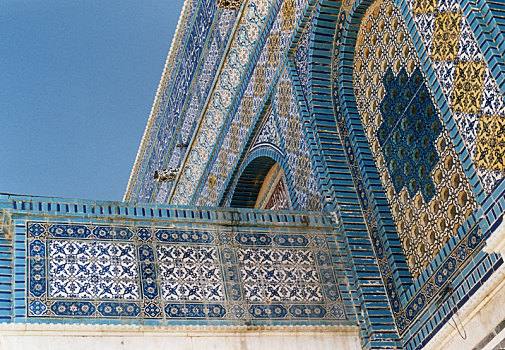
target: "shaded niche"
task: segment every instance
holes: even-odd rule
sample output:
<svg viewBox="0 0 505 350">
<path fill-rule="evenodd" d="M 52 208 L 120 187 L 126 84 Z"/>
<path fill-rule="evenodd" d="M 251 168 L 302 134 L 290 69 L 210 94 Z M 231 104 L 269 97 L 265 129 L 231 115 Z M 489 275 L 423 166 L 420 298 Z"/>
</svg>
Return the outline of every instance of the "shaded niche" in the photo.
<svg viewBox="0 0 505 350">
<path fill-rule="evenodd" d="M 242 173 L 235 188 L 230 205 L 230 207 L 241 208 L 254 208 L 257 198 L 267 174 L 276 162 L 274 159 L 266 156 L 260 156 L 249 163 Z"/>
</svg>

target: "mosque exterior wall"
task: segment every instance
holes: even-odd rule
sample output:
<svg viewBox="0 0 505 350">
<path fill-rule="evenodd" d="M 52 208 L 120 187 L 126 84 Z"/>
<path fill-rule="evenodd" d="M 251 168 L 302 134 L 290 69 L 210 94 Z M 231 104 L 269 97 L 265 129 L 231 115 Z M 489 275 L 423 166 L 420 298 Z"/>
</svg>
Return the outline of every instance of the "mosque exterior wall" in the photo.
<svg viewBox="0 0 505 350">
<path fill-rule="evenodd" d="M 34 336 L 44 322 L 61 345 L 70 334 L 91 334 L 82 344 L 94 344 L 99 334 L 113 346 L 134 346 L 146 333 L 155 343 L 176 342 L 181 349 L 203 343 L 221 348 L 257 348 L 269 343 L 295 348 L 401 348 L 406 349 L 499 348 L 505 337 L 504 285 L 505 133 L 505 28 L 502 6 L 492 1 L 442 0 L 243 0 L 186 0 L 123 202 L 101 202 L 1 195 L 4 235 L 0 241 L 0 318 L 5 322 L 3 346 L 48 340 Z M 120 341 L 115 332 L 127 332 Z"/>
<path fill-rule="evenodd" d="M 151 183 L 141 199 L 157 203 L 188 204 L 212 206 L 252 207 L 273 202 L 273 207 L 327 212 L 338 224 L 334 232 L 354 311 L 364 348 L 387 347 L 424 348 L 449 323 L 459 319 L 465 304 L 480 305 L 478 290 L 500 276 L 503 260 L 499 252 L 482 250 L 502 222 L 504 162 L 501 137 L 505 110 L 503 80 L 503 38 L 500 7 L 490 2 L 397 0 L 393 1 L 243 1 L 228 48 L 221 59 L 222 64 L 192 137 L 176 162 L 176 152 L 161 147 L 160 157 L 178 171 L 174 182 L 162 183 L 150 180 L 149 163 L 137 159 L 125 199 L 142 200 L 130 191 L 140 181 Z M 148 146 L 145 136 L 141 149 Z M 177 129 L 170 135 L 183 135 Z M 134 172 L 142 167 L 143 175 Z"/>
</svg>

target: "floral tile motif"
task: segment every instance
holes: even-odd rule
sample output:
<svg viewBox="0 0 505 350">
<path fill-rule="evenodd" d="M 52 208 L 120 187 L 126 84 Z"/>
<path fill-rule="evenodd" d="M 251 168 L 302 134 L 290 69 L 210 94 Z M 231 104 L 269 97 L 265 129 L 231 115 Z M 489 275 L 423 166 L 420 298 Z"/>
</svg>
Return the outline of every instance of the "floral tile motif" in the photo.
<svg viewBox="0 0 505 350">
<path fill-rule="evenodd" d="M 433 45 L 431 55 L 431 56 L 434 61 L 453 61 L 457 58 L 459 37 L 460 30 L 461 16 L 460 12 L 440 12 L 436 14 Z"/>
<path fill-rule="evenodd" d="M 454 83 L 455 71 L 456 66 L 455 62 L 447 61 L 449 62 L 433 62 L 433 67 L 437 76 L 439 82 L 441 86 L 442 91 L 447 100 L 448 105 L 452 105 L 452 95 Z"/>
<path fill-rule="evenodd" d="M 492 77 L 489 68 L 486 68 L 485 71 L 483 88 L 482 101 L 482 113 L 492 115 L 505 115 L 505 103 L 504 98 L 499 89 L 495 81 Z"/>
<path fill-rule="evenodd" d="M 157 254 L 159 262 L 159 272 L 162 280 L 161 285 L 162 297 L 166 300 L 207 300 L 211 301 L 224 300 L 224 292 L 221 280 L 222 280 L 216 248 L 212 247 L 194 247 L 172 246 L 161 245 L 157 247 Z"/>
<path fill-rule="evenodd" d="M 471 159 L 475 159 L 476 146 L 477 142 L 477 133 L 478 127 L 479 115 L 475 114 L 468 114 L 455 112 L 453 115 L 463 139 L 468 151 L 470 154 Z"/>
<path fill-rule="evenodd" d="M 464 113 L 479 113 L 481 110 L 481 106 L 485 65 L 482 61 L 462 61 L 457 64 L 456 68 L 454 88 L 452 103 L 453 111 Z"/>
<path fill-rule="evenodd" d="M 89 243 L 80 241 L 69 242 L 57 240 L 48 240 L 48 254 L 51 258 L 48 266 L 49 276 L 49 293 L 54 297 L 71 298 L 126 299 L 139 299 L 139 289 L 137 285 L 138 273 L 135 255 L 135 248 L 132 244 L 126 243 L 94 242 Z"/>
<path fill-rule="evenodd" d="M 279 59 L 280 37 L 280 33 L 273 33 L 268 37 L 267 48 L 267 65 L 271 67 L 276 67 L 278 64 Z"/>
<path fill-rule="evenodd" d="M 427 15 L 414 16 L 414 20 L 417 26 L 419 34 L 420 34 L 428 55 L 431 56 L 432 52 L 433 40 L 433 36 L 435 25 L 435 14 L 425 14 Z"/>
<path fill-rule="evenodd" d="M 301 129 L 301 115 L 294 90 L 289 75 L 289 69 L 283 64 L 273 64 L 276 58 L 280 62 L 284 62 L 286 55 L 286 49 L 292 37 L 289 23 L 297 23 L 297 17 L 291 18 L 286 17 L 293 15 L 293 1 L 283 1 L 275 16 L 268 35 L 262 47 L 258 47 L 258 59 L 252 73 L 244 81 L 245 88 L 242 96 L 237 96 L 238 107 L 233 115 L 228 115 L 229 125 L 216 152 L 216 156 L 206 165 L 211 170 L 194 199 L 197 205 L 208 206 L 217 205 L 219 201 L 228 202 L 231 198 L 221 198 L 233 174 L 232 170 L 240 166 L 241 154 L 245 151 L 248 155 L 253 149 L 258 150 L 260 146 L 287 155 L 289 169 L 284 169 L 288 175 L 301 173 L 297 168 L 296 157 L 300 154 L 306 155 L 310 159 L 308 147 L 304 147 L 300 142 L 305 136 Z M 286 179 L 289 183 L 295 187 L 294 192 L 298 198 L 295 209 L 319 210 L 321 206 L 321 197 L 312 171 L 305 171 L 302 176 Z M 281 142 L 281 148 L 277 147 L 277 142 L 262 142 L 255 144 L 258 138 L 251 134 L 251 124 L 256 121 L 260 123 L 259 128 L 262 132 L 261 139 L 274 141 L 280 136 Z M 277 128 L 263 127 L 268 125 L 263 124 L 266 117 L 271 118 L 270 111 L 277 117 L 270 122 L 277 123 Z M 295 15 L 300 16 L 299 5 L 305 4 L 306 0 L 297 0 Z M 272 87 L 277 88 L 271 96 L 265 96 L 267 89 Z M 175 193 L 172 203 L 178 203 L 183 196 Z M 272 108 L 266 106 L 266 98 L 271 98 Z M 273 77 L 277 75 L 281 75 L 277 87 Z M 306 169 L 306 162 L 304 157 L 301 168 Z M 243 149 L 249 141 L 250 145 L 248 150 Z M 232 135 L 240 135 L 237 142 L 231 142 L 238 138 Z M 278 135 L 266 133 L 277 131 Z M 285 150 L 288 143 L 290 151 Z M 230 145 L 236 146 L 233 150 Z M 313 185 L 307 187 L 306 183 Z M 289 125 L 289 131 L 285 129 Z"/>
<path fill-rule="evenodd" d="M 437 7 L 437 0 L 415 0 L 414 3 L 413 13 L 417 15 L 434 13 L 436 11 Z"/>
<path fill-rule="evenodd" d="M 496 116 L 482 115 L 479 120 L 478 139 L 476 155 L 476 162 L 479 167 L 502 172 L 505 171 L 505 116 Z"/>
<path fill-rule="evenodd" d="M 316 319 L 325 320 L 346 319 L 325 235 L 332 231 L 284 229 L 279 233 L 258 231 L 257 227 L 232 233 L 229 228 L 216 229 L 185 229 L 138 227 L 122 227 L 30 222 L 27 226 L 28 272 L 27 311 L 29 317 L 74 317 L 152 319 L 248 319 L 271 320 Z"/>
<path fill-rule="evenodd" d="M 295 17 L 295 0 L 285 0 L 284 3 L 282 13 L 281 31 L 291 31 L 293 30 L 295 25 L 294 21 Z"/>
<path fill-rule="evenodd" d="M 483 188 L 486 194 L 487 193 L 491 193 L 491 192 L 494 188 L 497 182 L 501 180 L 504 176 L 503 172 L 489 170 L 487 169 L 477 168 L 477 173 L 480 179 Z"/>
<path fill-rule="evenodd" d="M 438 0 L 438 10 L 441 12 L 453 12 L 460 11 L 461 9 L 460 5 L 458 1 L 459 0 Z"/>
<path fill-rule="evenodd" d="M 505 116 L 505 102 L 489 69 L 483 60 L 483 56 L 472 30 L 461 11 L 457 1 L 453 0 L 439 0 L 436 12 L 437 19 L 435 39 L 431 39 L 430 24 L 435 14 L 421 14 L 413 17 L 423 42 L 433 60 L 432 64 L 442 90 L 451 109 L 461 135 L 472 160 L 479 167 L 477 172 L 485 192 L 489 194 L 502 176 L 496 170 L 502 168 L 495 161 L 491 161 L 488 157 L 497 157 L 501 150 L 492 148 L 497 146 L 497 142 L 486 142 L 491 139 L 485 136 L 484 130 L 482 137 L 477 137 L 477 130 L 480 126 L 479 118 L 484 114 L 494 116 Z M 460 22 L 458 27 L 458 17 L 460 17 Z M 477 160 L 477 153 L 480 158 Z"/>
<path fill-rule="evenodd" d="M 474 36 L 473 32 L 464 16 L 461 21 L 461 28 L 459 41 L 458 52 L 458 59 L 461 61 L 479 61 L 483 59 L 477 42 Z"/>
</svg>

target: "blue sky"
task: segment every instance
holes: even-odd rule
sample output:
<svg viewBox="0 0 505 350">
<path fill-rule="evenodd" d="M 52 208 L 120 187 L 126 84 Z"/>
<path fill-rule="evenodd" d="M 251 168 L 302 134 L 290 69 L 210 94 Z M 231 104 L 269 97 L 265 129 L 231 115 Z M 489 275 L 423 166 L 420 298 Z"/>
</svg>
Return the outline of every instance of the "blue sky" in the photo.
<svg viewBox="0 0 505 350">
<path fill-rule="evenodd" d="M 118 200 L 122 199 L 154 98 L 184 0 L 107 0 L 103 1 L 85 0 L 2 0 L 0 4 L 0 153 L 0 192 L 23 194 L 91 199 Z"/>
</svg>

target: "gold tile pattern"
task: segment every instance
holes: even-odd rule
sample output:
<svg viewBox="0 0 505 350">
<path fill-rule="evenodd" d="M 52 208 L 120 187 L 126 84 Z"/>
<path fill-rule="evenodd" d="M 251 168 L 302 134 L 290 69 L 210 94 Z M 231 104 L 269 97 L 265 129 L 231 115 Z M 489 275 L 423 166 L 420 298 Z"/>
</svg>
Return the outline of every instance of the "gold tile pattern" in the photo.
<svg viewBox="0 0 505 350">
<path fill-rule="evenodd" d="M 265 93 L 266 79 L 266 69 L 265 65 L 259 63 L 256 67 L 255 73 L 254 92 L 254 96 L 263 97 L 264 97 Z"/>
<path fill-rule="evenodd" d="M 229 149 L 233 152 L 238 152 L 240 143 L 240 128 L 238 124 L 233 124 L 230 126 L 229 137 Z"/>
<path fill-rule="evenodd" d="M 478 139 L 476 155 L 476 160 L 477 166 L 498 171 L 505 171 L 505 116 L 496 116 L 482 115 L 479 120 Z"/>
<path fill-rule="evenodd" d="M 293 0 L 286 0 L 283 4 L 283 6 L 281 28 L 282 31 L 291 31 L 294 29 L 295 7 L 295 1 Z"/>
<path fill-rule="evenodd" d="M 289 116 L 290 112 L 290 102 L 291 90 L 291 86 L 289 83 L 285 82 L 281 82 L 278 89 L 279 93 L 278 114 L 285 117 Z"/>
<path fill-rule="evenodd" d="M 241 123 L 243 127 L 248 128 L 251 126 L 253 114 L 252 111 L 252 107 L 253 101 L 252 97 L 248 96 L 244 96 L 242 100 L 242 116 Z"/>
<path fill-rule="evenodd" d="M 413 9 L 415 14 L 417 15 L 434 13 L 436 11 L 437 5 L 437 1 L 435 0 L 415 0 Z"/>
<path fill-rule="evenodd" d="M 272 67 L 274 67 L 278 64 L 279 58 L 280 35 L 279 33 L 278 33 L 274 33 L 269 36 L 268 40 L 267 57 L 267 64 Z"/>
<path fill-rule="evenodd" d="M 461 24 L 461 16 L 460 12 L 441 12 L 436 15 L 434 35 L 432 51 L 432 59 L 435 61 L 452 61 L 456 60 L 458 53 L 459 36 Z"/>
<path fill-rule="evenodd" d="M 299 138 L 301 130 L 301 124 L 299 119 L 295 117 L 291 117 L 288 122 L 288 126 L 287 133 L 288 136 L 286 142 L 286 151 L 296 153 L 298 150 L 298 146 Z"/>
<path fill-rule="evenodd" d="M 486 194 L 490 194 L 505 174 L 505 167 L 503 157 L 502 121 L 505 117 L 504 107 L 504 97 L 483 58 L 482 52 L 467 18 L 461 10 L 461 4 L 457 1 L 450 1 L 414 0 L 412 7 L 414 14 L 413 18 L 422 41 L 432 61 L 434 70 L 459 131 L 467 149 L 471 160 L 475 163 L 480 182 Z"/>
<path fill-rule="evenodd" d="M 452 111 L 464 113 L 479 113 L 481 109 L 481 103 L 483 87 L 483 81 L 485 66 L 484 62 L 480 61 L 459 61 L 456 67 L 452 105 Z"/>
</svg>

